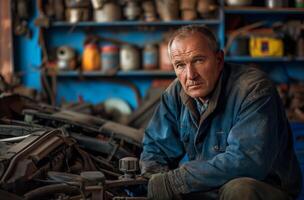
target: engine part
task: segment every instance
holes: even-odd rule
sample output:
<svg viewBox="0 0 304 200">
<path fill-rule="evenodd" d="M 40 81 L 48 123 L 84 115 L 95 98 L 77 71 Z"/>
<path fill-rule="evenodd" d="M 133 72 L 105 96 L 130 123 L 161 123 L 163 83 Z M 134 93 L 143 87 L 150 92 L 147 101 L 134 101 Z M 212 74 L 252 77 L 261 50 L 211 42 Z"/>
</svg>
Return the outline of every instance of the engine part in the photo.
<svg viewBox="0 0 304 200">
<path fill-rule="evenodd" d="M 122 179 L 131 179 L 135 178 L 136 174 L 136 173 L 139 169 L 139 165 L 138 160 L 136 157 L 126 157 L 119 160 L 119 170 L 123 172 L 125 174 L 119 178 Z"/>
<path fill-rule="evenodd" d="M 86 172 L 81 172 L 80 176 L 82 177 L 86 185 L 104 185 L 104 184 L 106 180 L 105 176 L 102 172 L 98 171 L 84 171 Z"/>
</svg>

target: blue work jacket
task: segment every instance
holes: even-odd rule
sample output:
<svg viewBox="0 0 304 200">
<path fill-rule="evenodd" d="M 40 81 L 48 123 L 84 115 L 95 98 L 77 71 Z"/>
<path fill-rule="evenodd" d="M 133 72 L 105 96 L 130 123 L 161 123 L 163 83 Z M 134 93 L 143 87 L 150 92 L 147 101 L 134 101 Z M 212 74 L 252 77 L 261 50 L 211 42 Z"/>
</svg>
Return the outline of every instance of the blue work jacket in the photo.
<svg viewBox="0 0 304 200">
<path fill-rule="evenodd" d="M 143 173 L 151 171 L 155 172 L 170 169 L 174 169 L 173 177 L 170 177 L 174 188 L 184 193 L 206 191 L 218 188 L 230 180 L 240 177 L 249 177 L 269 183 L 284 190 L 294 197 L 298 196 L 301 186 L 301 173 L 298 162 L 293 149 L 293 141 L 289 123 L 279 96 L 274 85 L 261 70 L 247 66 L 225 64 L 217 85 L 210 97 L 207 109 L 201 116 L 198 111 L 195 100 L 187 95 L 177 79 L 171 84 L 163 94 L 159 105 L 145 131 L 143 142 L 143 150 L 140 161 Z M 186 154 L 190 161 L 179 164 Z"/>
</svg>

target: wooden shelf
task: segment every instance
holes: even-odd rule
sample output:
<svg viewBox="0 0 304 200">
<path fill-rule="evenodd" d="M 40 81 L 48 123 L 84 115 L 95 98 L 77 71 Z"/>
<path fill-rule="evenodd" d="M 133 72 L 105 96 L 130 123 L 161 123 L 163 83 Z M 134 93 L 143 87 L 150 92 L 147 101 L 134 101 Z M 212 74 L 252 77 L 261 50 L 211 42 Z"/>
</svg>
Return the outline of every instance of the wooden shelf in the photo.
<svg viewBox="0 0 304 200">
<path fill-rule="evenodd" d="M 276 8 L 258 7 L 249 7 L 251 6 L 246 7 L 232 6 L 227 7 L 228 6 L 224 7 L 224 12 L 228 14 L 300 14 L 304 15 L 304 8 Z"/>
</svg>

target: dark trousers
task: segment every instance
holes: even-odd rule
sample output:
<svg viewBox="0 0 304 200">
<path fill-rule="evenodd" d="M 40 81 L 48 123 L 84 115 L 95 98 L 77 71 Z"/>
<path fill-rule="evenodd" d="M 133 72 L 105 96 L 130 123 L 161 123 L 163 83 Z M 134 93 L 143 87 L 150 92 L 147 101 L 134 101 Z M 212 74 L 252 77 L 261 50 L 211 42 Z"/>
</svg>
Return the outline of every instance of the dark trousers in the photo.
<svg viewBox="0 0 304 200">
<path fill-rule="evenodd" d="M 248 178 L 244 177 L 245 178 L 240 178 L 234 179 L 228 182 L 224 185 L 218 190 L 214 190 L 209 192 L 199 193 L 194 193 L 183 195 L 182 199 L 187 200 L 185 199 L 194 200 L 218 200 L 216 199 L 223 200 L 290 200 L 294 199 L 285 192 L 271 185 L 261 181 L 252 178 Z"/>
</svg>

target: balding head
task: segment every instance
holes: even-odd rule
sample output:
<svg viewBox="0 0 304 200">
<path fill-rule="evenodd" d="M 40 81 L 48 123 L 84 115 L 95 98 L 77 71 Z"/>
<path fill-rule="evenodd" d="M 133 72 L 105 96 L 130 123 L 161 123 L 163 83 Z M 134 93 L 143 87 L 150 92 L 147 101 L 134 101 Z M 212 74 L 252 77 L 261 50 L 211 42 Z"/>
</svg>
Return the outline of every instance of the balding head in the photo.
<svg viewBox="0 0 304 200">
<path fill-rule="evenodd" d="M 219 49 L 218 43 L 216 38 L 213 32 L 207 27 L 203 25 L 187 25 L 189 26 L 184 26 L 176 30 L 172 35 L 169 41 L 168 46 L 168 51 L 170 59 L 171 59 L 171 47 L 173 42 L 177 39 L 181 39 L 185 38 L 190 37 L 194 34 L 196 34 L 198 33 L 202 35 L 202 37 L 208 41 L 208 46 L 212 51 L 217 52 Z"/>
</svg>

